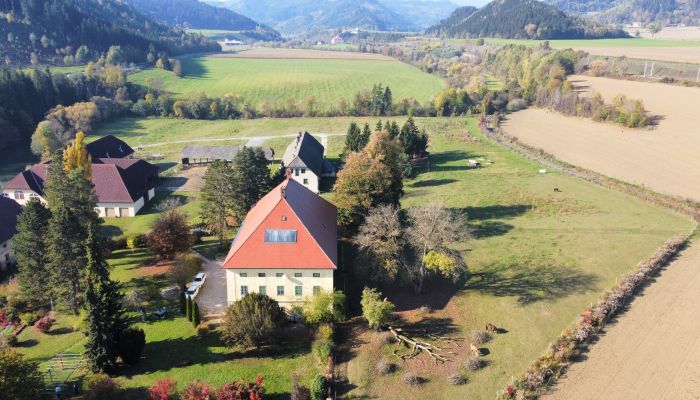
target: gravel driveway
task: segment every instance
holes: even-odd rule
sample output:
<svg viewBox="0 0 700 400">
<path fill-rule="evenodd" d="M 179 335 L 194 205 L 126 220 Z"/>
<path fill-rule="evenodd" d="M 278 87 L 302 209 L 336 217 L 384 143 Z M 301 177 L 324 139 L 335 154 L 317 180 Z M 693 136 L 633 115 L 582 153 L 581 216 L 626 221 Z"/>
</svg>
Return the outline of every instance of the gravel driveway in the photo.
<svg viewBox="0 0 700 400">
<path fill-rule="evenodd" d="M 198 254 L 203 261 L 202 270 L 207 274 L 207 278 L 196 299 L 200 309 L 203 319 L 210 322 L 219 320 L 223 314 L 227 306 L 226 279 L 225 270 L 221 268 L 221 263 L 208 259 Z"/>
</svg>

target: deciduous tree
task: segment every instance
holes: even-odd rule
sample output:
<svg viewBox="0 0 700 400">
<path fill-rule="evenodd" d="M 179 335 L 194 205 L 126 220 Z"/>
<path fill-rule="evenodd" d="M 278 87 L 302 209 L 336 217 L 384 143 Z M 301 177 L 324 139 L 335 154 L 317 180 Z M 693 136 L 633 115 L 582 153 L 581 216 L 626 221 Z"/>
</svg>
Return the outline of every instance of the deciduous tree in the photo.
<svg viewBox="0 0 700 400">
<path fill-rule="evenodd" d="M 250 293 L 229 306 L 223 318 L 222 338 L 227 346 L 241 345 L 247 347 L 259 347 L 264 344 L 275 342 L 278 333 L 286 318 L 284 311 L 274 299 L 258 293 Z"/>
<path fill-rule="evenodd" d="M 31 399 L 35 397 L 38 391 L 44 388 L 43 376 L 39 369 L 38 364 L 25 360 L 21 354 L 12 349 L 4 349 L 0 351 L 0 391 L 2 398 L 9 399 Z"/>
<path fill-rule="evenodd" d="M 322 323 L 342 322 L 344 318 L 344 310 L 345 296 L 342 292 L 333 290 L 332 292 L 321 291 L 306 299 L 306 301 L 303 307 L 304 311 L 304 317 L 307 322 L 314 325 Z"/>
<path fill-rule="evenodd" d="M 365 287 L 362 293 L 361 304 L 363 317 L 368 321 L 370 328 L 380 329 L 389 319 L 395 308 L 394 304 L 385 299 L 381 300 L 381 293 L 374 289 Z"/>
<path fill-rule="evenodd" d="M 147 245 L 152 252 L 163 259 L 172 259 L 176 255 L 188 251 L 194 243 L 194 239 L 191 233 L 185 216 L 175 208 L 164 211 L 159 215 L 154 224 L 146 239 Z"/>
</svg>

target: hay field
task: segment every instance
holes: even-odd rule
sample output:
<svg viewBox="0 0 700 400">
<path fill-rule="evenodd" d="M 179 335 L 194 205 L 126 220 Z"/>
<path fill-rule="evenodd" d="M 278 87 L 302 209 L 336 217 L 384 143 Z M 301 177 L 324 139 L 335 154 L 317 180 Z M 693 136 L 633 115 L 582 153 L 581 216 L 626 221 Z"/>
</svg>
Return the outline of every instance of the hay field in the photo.
<svg viewBox="0 0 700 400">
<path fill-rule="evenodd" d="M 653 60 L 679 62 L 700 64 L 700 49 L 696 47 L 597 47 L 577 46 L 573 48 L 595 55 L 614 57 L 618 57 L 625 56 L 629 58 Z"/>
<path fill-rule="evenodd" d="M 247 58 L 270 59 L 319 59 L 358 60 L 372 60 L 395 61 L 393 58 L 379 54 L 354 52 L 348 51 L 316 50 L 304 49 L 287 49 L 265 48 L 254 48 L 252 49 L 229 53 L 222 53 L 211 55 L 211 57 L 220 58 Z"/>
<path fill-rule="evenodd" d="M 597 123 L 587 119 L 579 119 L 540 109 L 529 109 L 510 115 L 504 126 L 505 131 L 526 143 L 542 149 L 569 163 L 594 170 L 618 179 L 647 186 L 652 189 L 663 193 L 700 200 L 700 131 L 697 124 L 698 106 L 700 102 L 700 89 L 660 84 L 578 76 L 570 78 L 580 90 L 597 90 L 609 101 L 619 93 L 625 93 L 628 97 L 642 99 L 650 112 L 660 118 L 658 126 L 650 130 L 630 129 L 611 124 Z"/>
<path fill-rule="evenodd" d="M 357 59 L 304 59 L 297 53 L 292 56 L 288 51 L 272 50 L 259 50 L 262 58 L 232 58 L 221 56 L 213 57 L 199 56 L 184 58 L 182 62 L 184 76 L 180 78 L 168 71 L 149 69 L 130 75 L 129 81 L 146 86 L 156 86 L 179 97 L 192 93 L 203 91 L 210 96 L 222 96 L 229 93 L 240 95 L 259 110 L 264 103 L 285 104 L 292 99 L 300 106 L 307 97 L 316 96 L 318 109 L 325 111 L 338 104 L 341 98 L 350 103 L 357 92 L 371 89 L 373 85 L 379 83 L 390 86 L 395 100 L 411 97 L 422 103 L 428 102 L 433 95 L 445 87 L 444 81 L 438 77 L 427 74 L 414 67 L 396 60 L 369 58 L 348 53 L 316 51 L 312 53 L 332 57 L 357 57 Z"/>
</svg>

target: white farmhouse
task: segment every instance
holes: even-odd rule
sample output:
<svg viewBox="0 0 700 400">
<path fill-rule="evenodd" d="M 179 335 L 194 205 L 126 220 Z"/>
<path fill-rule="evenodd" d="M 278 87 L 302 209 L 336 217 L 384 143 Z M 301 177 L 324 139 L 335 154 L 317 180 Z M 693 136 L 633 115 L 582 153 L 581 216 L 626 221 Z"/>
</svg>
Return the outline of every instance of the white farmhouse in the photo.
<svg viewBox="0 0 700 400">
<path fill-rule="evenodd" d="M 229 304 L 240 299 L 249 293 L 256 292 L 269 296 L 286 308 L 303 302 L 305 298 L 321 291 L 329 292 L 333 290 L 333 275 L 337 265 L 337 208 L 293 179 L 288 175 L 287 179 L 261 199 L 248 213 L 232 244 L 223 266 L 226 271 L 227 299 Z"/>
<path fill-rule="evenodd" d="M 325 150 L 323 145 L 310 134 L 308 132 L 300 133 L 295 139 L 287 148 L 282 159 L 282 166 L 292 171 L 292 179 L 300 183 L 315 193 L 319 193 L 319 185 L 322 177 L 334 177 L 336 173 L 335 168 L 331 162 L 324 157 Z"/>
</svg>

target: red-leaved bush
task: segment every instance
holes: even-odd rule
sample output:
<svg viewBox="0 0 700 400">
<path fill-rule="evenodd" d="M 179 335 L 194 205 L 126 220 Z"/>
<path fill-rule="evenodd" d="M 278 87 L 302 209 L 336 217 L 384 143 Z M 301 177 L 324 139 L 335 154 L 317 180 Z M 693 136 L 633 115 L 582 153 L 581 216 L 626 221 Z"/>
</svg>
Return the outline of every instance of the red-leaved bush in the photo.
<svg viewBox="0 0 700 400">
<path fill-rule="evenodd" d="M 176 383 L 171 379 L 166 378 L 156 381 L 155 385 L 148 390 L 149 400 L 168 400 L 173 399 L 176 393 Z"/>
<path fill-rule="evenodd" d="M 181 391 L 180 396 L 180 400 L 209 400 L 213 399 L 213 392 L 208 384 L 196 380 L 189 384 Z"/>
<path fill-rule="evenodd" d="M 262 400 L 262 396 L 264 393 L 264 377 L 260 376 L 257 376 L 254 383 L 246 381 L 240 382 L 234 381 L 226 384 L 217 391 L 216 400 Z"/>
<path fill-rule="evenodd" d="M 44 317 L 40 319 L 36 322 L 34 326 L 36 330 L 42 333 L 46 333 L 50 330 L 53 325 L 53 320 L 48 316 L 44 316 Z"/>
</svg>

